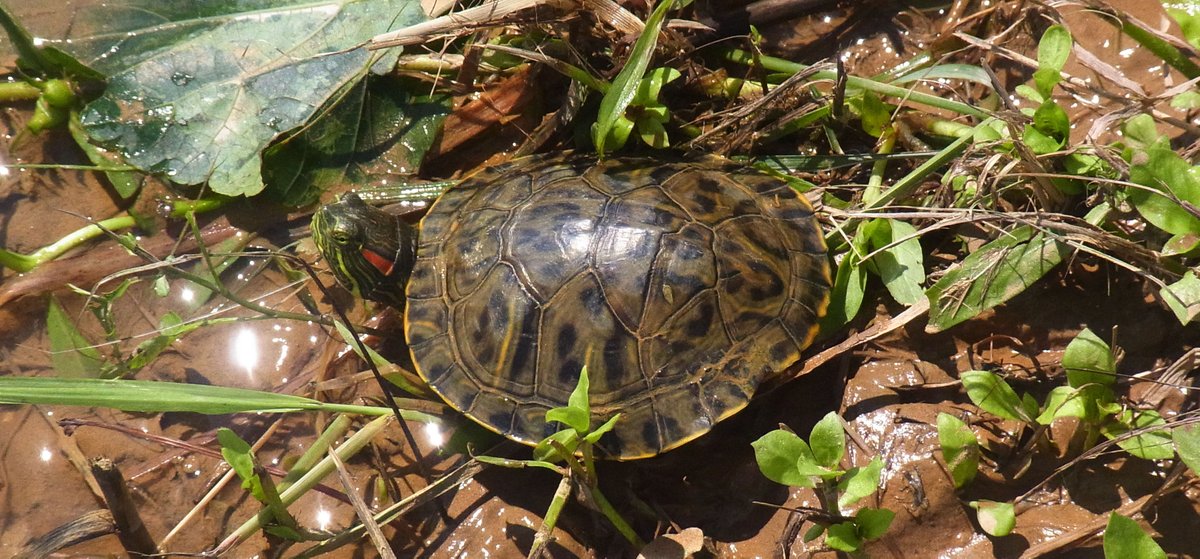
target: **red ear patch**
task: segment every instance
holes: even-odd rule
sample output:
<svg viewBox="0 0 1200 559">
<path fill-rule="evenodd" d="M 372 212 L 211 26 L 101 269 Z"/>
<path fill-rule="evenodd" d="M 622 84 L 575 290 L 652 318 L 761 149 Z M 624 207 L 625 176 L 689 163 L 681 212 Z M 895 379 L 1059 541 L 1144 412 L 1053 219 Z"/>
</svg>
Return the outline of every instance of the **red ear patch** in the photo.
<svg viewBox="0 0 1200 559">
<path fill-rule="evenodd" d="M 384 276 L 390 276 L 395 264 L 393 260 L 384 257 L 377 253 L 367 248 L 363 248 L 360 255 Z"/>
</svg>

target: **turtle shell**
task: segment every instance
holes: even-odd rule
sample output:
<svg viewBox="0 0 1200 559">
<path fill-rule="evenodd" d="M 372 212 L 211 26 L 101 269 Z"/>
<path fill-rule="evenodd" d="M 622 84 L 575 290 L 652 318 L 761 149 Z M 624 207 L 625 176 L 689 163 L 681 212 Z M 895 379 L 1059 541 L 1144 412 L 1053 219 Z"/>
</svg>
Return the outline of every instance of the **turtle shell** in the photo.
<svg viewBox="0 0 1200 559">
<path fill-rule="evenodd" d="M 795 363 L 812 338 L 829 299 L 830 273 L 822 235 L 807 201 L 777 177 L 715 157 L 671 162 L 644 158 L 595 159 L 589 155 L 530 157 L 483 171 L 442 195 L 423 220 L 415 265 L 407 287 L 406 334 L 417 370 L 447 402 L 486 427 L 531 445 L 558 429 L 543 418 L 547 410 L 565 405 L 585 364 L 589 372 L 592 414 L 597 425 L 619 412 L 623 416 L 598 445 L 610 458 L 629 459 L 651 456 L 684 444 L 744 407 L 763 380 Z"/>
</svg>

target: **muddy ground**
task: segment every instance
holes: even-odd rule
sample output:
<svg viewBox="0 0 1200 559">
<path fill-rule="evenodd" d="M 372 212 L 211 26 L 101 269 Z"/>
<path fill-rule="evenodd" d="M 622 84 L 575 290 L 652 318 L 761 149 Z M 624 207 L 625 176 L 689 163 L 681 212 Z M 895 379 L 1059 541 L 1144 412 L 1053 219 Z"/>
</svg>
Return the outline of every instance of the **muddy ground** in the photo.
<svg viewBox="0 0 1200 559">
<path fill-rule="evenodd" d="M 882 488 L 869 504 L 897 512 L 890 531 L 865 549 L 870 557 L 1101 557 L 1099 534 L 1110 511 L 1141 512 L 1151 533 L 1170 555 L 1200 558 L 1200 486 L 1192 482 L 1158 495 L 1166 471 L 1161 464 L 1110 453 L 1055 471 L 1076 456 L 1070 424 L 1055 424 L 1053 444 L 1038 444 L 1030 456 L 1017 426 L 984 413 L 971 404 L 955 380 L 962 370 L 984 369 L 1003 374 L 1022 390 L 1045 390 L 1045 379 L 1060 378 L 1064 346 L 1085 326 L 1124 349 L 1120 373 L 1150 379 L 1200 342 L 1200 331 L 1182 327 L 1139 277 L 1081 254 L 1002 307 L 941 334 L 926 334 L 922 317 L 833 357 L 816 370 L 758 397 L 746 410 L 691 444 L 658 457 L 626 463 L 602 463 L 598 472 L 604 491 L 645 536 L 695 527 L 706 536 L 706 554 L 719 557 L 785 557 L 834 556 L 799 537 L 807 529 L 792 508 L 820 506 L 813 491 L 776 485 L 759 474 L 750 442 L 782 423 L 803 434 L 828 411 L 838 410 L 856 434 L 846 465 L 861 465 L 877 454 L 885 459 Z M 320 414 L 209 416 L 190 414 L 132 414 L 103 409 L 0 405 L 0 556 L 12 556 L 33 538 L 102 505 L 86 465 L 89 458 L 108 457 L 120 466 L 151 535 L 169 551 L 194 553 L 210 548 L 259 508 L 236 483 L 229 483 L 212 434 L 223 425 L 260 444 L 261 460 L 284 468 L 330 420 Z M 371 381 L 345 360 L 343 343 L 313 323 L 270 319 L 207 327 L 182 338 L 137 377 L 300 393 L 315 385 L 320 398 L 350 401 L 377 393 Z M 527 551 L 559 480 L 548 471 L 490 468 L 434 503 L 420 507 L 386 529 L 400 557 L 520 557 Z M 771 53 L 807 62 L 842 52 L 850 73 L 870 76 L 954 28 L 945 11 L 916 12 L 884 1 L 867 14 L 853 10 L 784 17 L 761 28 Z M 0 246 L 27 252 L 80 227 L 82 216 L 107 217 L 119 209 L 94 174 L 76 171 L 7 169 L 0 177 Z M 450 432 L 413 424 L 426 465 L 420 469 L 399 428 L 351 464 L 357 491 L 372 505 L 384 503 L 429 484 L 424 475 L 450 471 L 463 457 L 442 450 Z M 7 300 L 0 308 L 0 375 L 54 375 L 45 328 L 47 294 Z M 1077 41 L 1153 94 L 1181 81 L 1116 30 L 1077 7 L 1062 8 Z M 548 553 L 554 557 L 617 557 L 637 554 L 597 514 L 573 502 L 567 508 Z M 183 283 L 173 283 L 170 296 L 158 299 L 142 281 L 116 307 L 123 335 L 151 334 L 163 312 L 223 312 L 225 316 L 251 316 L 224 300 L 190 310 Z M 940 411 L 965 419 L 988 449 L 978 480 L 956 493 L 941 458 L 934 419 Z M 16 105 L 0 113 L 6 162 L 87 163 L 62 131 L 31 137 L 21 132 L 32 105 Z M 249 258 L 223 276 L 232 289 L 280 311 L 305 312 L 291 283 L 265 258 Z M 354 522 L 352 508 L 334 496 L 313 492 L 294 507 L 298 520 L 315 529 L 336 529 Z M 1023 495 L 1014 534 L 997 538 L 983 534 L 965 502 L 978 499 L 1010 501 Z M 903 311 L 874 285 L 865 314 L 846 330 L 825 333 L 809 353 L 814 355 L 875 324 L 886 324 Z M 1122 389 L 1170 417 L 1195 406 L 1195 398 L 1176 385 L 1152 391 L 1150 382 L 1127 382 Z M 228 219 L 242 230 L 260 231 L 290 216 L 237 206 Z M 1003 46 L 1029 55 L 1036 43 L 1017 22 L 1024 3 L 1000 3 L 1016 27 Z M 1156 2 L 1131 0 L 1112 4 L 1162 29 L 1173 29 Z M 64 550 L 63 556 L 121 555 L 118 539 L 108 535 Z M 56 295 L 89 335 L 99 336 L 78 295 L 57 288 Z M 1077 134 L 1086 134 L 1094 118 L 1116 108 L 1075 103 L 1071 108 Z M 484 437 L 476 447 L 512 457 L 525 456 L 525 448 Z M 80 265 L 119 256 L 120 251 L 93 245 L 83 250 Z M 447 157 L 430 164 L 442 176 L 461 171 L 461 158 Z M 266 546 L 257 537 L 230 553 L 237 558 L 255 556 Z M 366 543 L 339 550 L 334 556 L 375 556 Z M 268 234 L 252 244 L 268 250 L 282 244 Z M 1021 84 L 1024 69 L 1004 68 L 1000 74 Z M 1087 68 L 1068 66 L 1067 73 L 1091 75 Z M 0 285 L 19 279 L 6 270 Z M 166 536 L 195 508 L 179 532 Z"/>
</svg>

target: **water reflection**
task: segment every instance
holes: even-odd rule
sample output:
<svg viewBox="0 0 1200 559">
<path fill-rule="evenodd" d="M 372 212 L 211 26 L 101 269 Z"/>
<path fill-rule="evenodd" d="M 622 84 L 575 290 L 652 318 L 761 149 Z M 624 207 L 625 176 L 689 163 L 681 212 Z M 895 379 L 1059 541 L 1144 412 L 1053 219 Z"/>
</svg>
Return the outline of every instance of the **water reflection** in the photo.
<svg viewBox="0 0 1200 559">
<path fill-rule="evenodd" d="M 260 358 L 260 350 L 257 335 L 250 327 L 243 327 L 238 330 L 230 347 L 230 358 L 236 365 L 244 369 L 249 377 L 253 377 Z"/>
</svg>

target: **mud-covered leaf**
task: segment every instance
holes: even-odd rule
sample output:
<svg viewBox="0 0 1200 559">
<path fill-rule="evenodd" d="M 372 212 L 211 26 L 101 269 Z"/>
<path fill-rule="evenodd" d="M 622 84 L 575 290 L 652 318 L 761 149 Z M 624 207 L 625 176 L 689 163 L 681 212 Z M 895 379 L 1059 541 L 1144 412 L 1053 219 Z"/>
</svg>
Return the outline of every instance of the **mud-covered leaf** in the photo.
<svg viewBox="0 0 1200 559">
<path fill-rule="evenodd" d="M 1180 280 L 1169 285 L 1161 291 L 1161 296 L 1181 324 L 1186 325 L 1195 320 L 1200 313 L 1200 281 L 1194 271 L 1188 270 Z"/>
<path fill-rule="evenodd" d="M 1032 420 L 1022 406 L 1021 399 L 1006 381 L 995 374 L 987 371 L 968 371 L 960 374 L 960 378 L 969 397 L 976 406 L 994 415 L 1007 419 L 1028 422 Z"/>
<path fill-rule="evenodd" d="M 1014 508 L 1011 503 L 982 500 L 970 502 L 970 506 L 977 511 L 977 519 L 982 529 L 989 535 L 1000 537 L 1008 535 L 1015 526 L 1015 515 Z"/>
<path fill-rule="evenodd" d="M 962 488 L 973 480 L 977 473 L 980 456 L 980 451 L 977 437 L 967 424 L 956 417 L 941 411 L 937 417 L 937 424 L 938 436 L 943 458 L 951 475 L 955 488 Z"/>
<path fill-rule="evenodd" d="M 786 430 L 778 429 L 764 435 L 752 443 L 755 453 L 756 460 L 760 470 L 768 479 L 784 485 L 800 487 L 813 487 L 813 482 L 809 476 L 801 474 L 797 468 L 798 461 L 803 458 L 813 461 L 812 452 L 806 443 L 797 435 Z"/>
<path fill-rule="evenodd" d="M 838 501 L 839 508 L 845 508 L 872 494 L 877 490 L 883 466 L 881 458 L 877 456 L 868 465 L 851 469 L 839 480 L 838 487 L 840 495 Z"/>
<path fill-rule="evenodd" d="M 837 468 L 842 458 L 845 448 L 845 434 L 841 420 L 836 412 L 830 412 L 814 425 L 810 434 L 809 445 L 816 464 L 829 468 Z"/>
<path fill-rule="evenodd" d="M 215 192 L 230 195 L 251 195 L 263 190 L 260 152 L 274 138 L 305 123 L 326 100 L 345 91 L 348 84 L 362 77 L 374 62 L 383 71 L 397 54 L 374 54 L 358 46 L 374 35 L 425 19 L 417 0 L 315 0 L 307 2 L 171 3 L 134 0 L 121 5 L 105 4 L 82 15 L 73 36 L 59 45 L 87 64 L 109 75 L 106 93 L 86 107 L 81 119 L 92 138 L 118 147 L 129 162 L 143 170 L 165 174 L 178 183 L 195 184 L 207 181 Z"/>
<path fill-rule="evenodd" d="M 686 559 L 701 551 L 704 546 L 704 535 L 700 528 L 690 527 L 677 533 L 667 534 L 658 537 L 642 548 L 638 555 L 638 559 Z"/>
<path fill-rule="evenodd" d="M 927 291 L 930 304 L 930 315 L 927 332 L 934 333 L 942 331 L 979 314 L 1014 297 L 1029 287 L 1062 261 L 1068 252 L 1067 246 L 1028 226 L 1022 226 L 990 242 L 967 256 L 960 265 L 952 269 Z"/>
<path fill-rule="evenodd" d="M 1106 559 L 1166 559 L 1167 555 L 1162 549 L 1149 535 L 1145 533 L 1137 522 L 1114 511 L 1110 515 L 1107 525 L 1104 532 L 1103 543 L 1104 554 Z"/>
<path fill-rule="evenodd" d="M 1153 410 L 1134 410 L 1126 409 L 1116 416 L 1116 420 L 1105 424 L 1101 431 L 1106 437 L 1113 439 L 1135 430 L 1148 429 L 1147 431 L 1135 436 L 1118 442 L 1120 447 L 1134 456 L 1149 460 L 1157 460 L 1174 458 L 1175 450 L 1171 432 L 1166 427 L 1166 422 L 1159 413 Z"/>
<path fill-rule="evenodd" d="M 1067 372 L 1068 384 L 1072 387 L 1079 388 L 1089 384 L 1097 384 L 1103 386 L 1113 386 L 1116 381 L 1116 361 L 1112 350 L 1106 342 L 1100 338 L 1088 328 L 1084 328 L 1068 345 L 1063 354 L 1062 363 Z"/>
<path fill-rule="evenodd" d="M 1182 204 L 1186 203 L 1192 207 L 1200 206 L 1200 182 L 1191 164 L 1167 146 L 1156 146 L 1134 155 L 1129 173 L 1130 181 L 1142 186 L 1128 189 L 1128 197 L 1140 215 L 1156 227 L 1174 235 L 1200 233 L 1200 219 Z"/>
<path fill-rule="evenodd" d="M 55 297 L 51 297 L 46 321 L 51 353 L 51 362 L 60 375 L 72 377 L 98 377 L 104 367 L 104 361 L 100 353 L 92 343 L 86 339 Z"/>
</svg>

